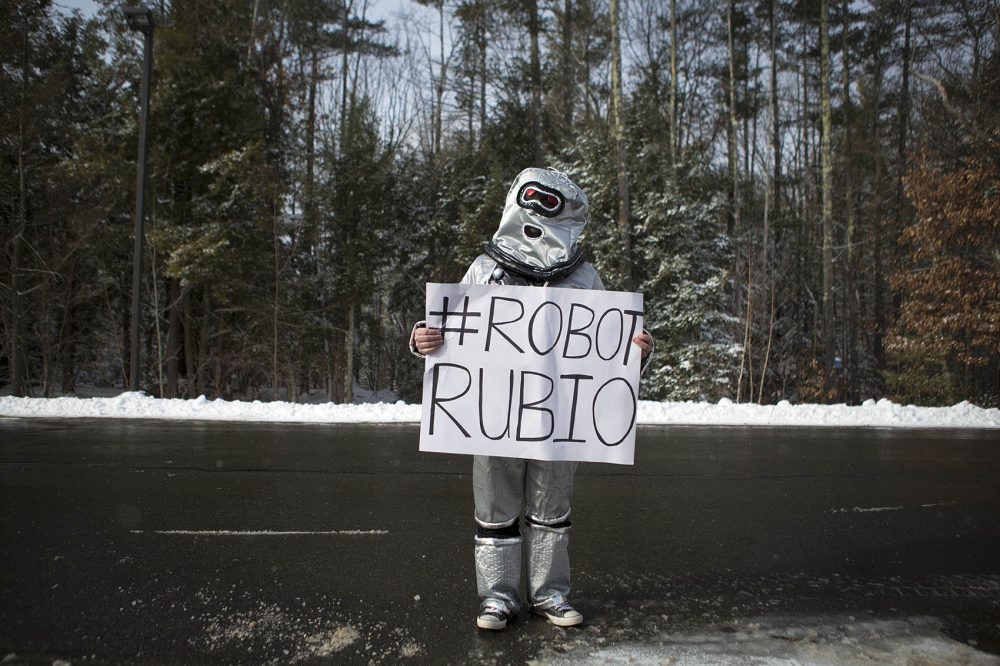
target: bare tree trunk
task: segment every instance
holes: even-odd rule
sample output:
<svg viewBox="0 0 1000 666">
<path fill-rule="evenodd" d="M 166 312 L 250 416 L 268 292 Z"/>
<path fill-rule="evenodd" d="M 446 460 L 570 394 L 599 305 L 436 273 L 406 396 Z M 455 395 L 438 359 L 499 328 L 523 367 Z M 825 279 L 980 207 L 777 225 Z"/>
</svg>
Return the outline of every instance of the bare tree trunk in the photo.
<svg viewBox="0 0 1000 666">
<path fill-rule="evenodd" d="M 315 197 L 315 144 L 316 102 L 319 79 L 319 60 L 317 50 L 313 47 L 311 55 L 309 86 L 307 97 L 306 126 L 305 131 L 306 147 L 306 172 L 303 187 L 305 220 L 310 243 L 318 243 L 322 235 L 319 233 Z"/>
<path fill-rule="evenodd" d="M 747 279 L 745 320 L 743 340 L 743 350 L 739 374 L 736 401 L 741 403 L 744 372 L 746 368 L 751 384 L 748 394 L 750 402 L 753 398 L 752 378 L 753 374 L 752 367 L 752 293 L 752 264 L 751 255 L 748 251 L 747 262 Z"/>
<path fill-rule="evenodd" d="M 344 395 L 344 403 L 353 404 L 354 357 L 355 319 L 355 304 L 351 302 L 348 312 L 348 327 L 345 333 L 345 342 L 344 346 L 345 358 L 345 364 L 343 377 Z"/>
<path fill-rule="evenodd" d="M 910 0 L 902 0 L 904 39 L 902 53 L 900 90 L 898 94 L 899 105 L 898 112 L 896 159 L 896 189 L 893 210 L 893 219 L 885 244 L 879 239 L 880 260 L 877 267 L 878 277 L 877 291 L 888 290 L 888 285 L 882 283 L 885 278 L 882 268 L 887 268 L 890 273 L 897 267 L 899 249 L 898 238 L 903 223 L 904 211 L 904 190 L 903 181 L 906 170 L 906 156 L 909 128 L 910 102 L 910 79 L 912 63 L 911 37 L 912 7 Z M 884 364 L 883 336 L 888 325 L 887 318 L 891 321 L 896 316 L 896 307 L 891 297 L 884 301 L 880 301 L 876 324 L 878 340 L 877 344 Z"/>
<path fill-rule="evenodd" d="M 574 105 L 576 88 L 575 83 L 575 65 L 573 55 L 573 7 L 572 0 L 564 0 L 563 14 L 562 47 L 561 58 L 564 94 L 563 99 L 563 121 L 566 128 L 572 127 L 574 115 Z"/>
<path fill-rule="evenodd" d="M 474 120 L 475 122 L 476 110 L 475 98 L 473 93 L 476 85 L 476 73 L 473 68 L 469 68 L 468 73 L 468 98 L 466 111 L 467 129 L 467 149 L 470 154 L 475 150 L 476 142 Z"/>
<path fill-rule="evenodd" d="M 633 284 L 632 273 L 632 233 L 629 208 L 629 188 L 627 174 L 627 159 L 624 133 L 623 104 L 619 9 L 620 0 L 611 0 L 610 6 L 611 20 L 611 36 L 612 132 L 616 146 L 619 205 L 619 214 L 618 221 L 623 253 L 622 260 L 623 289 L 630 290 Z"/>
<path fill-rule="evenodd" d="M 24 211 L 23 204 L 19 204 L 18 223 L 20 229 L 15 235 L 13 241 L 11 268 L 11 308 L 10 351 L 10 366 L 11 388 L 14 395 L 23 397 L 28 394 L 25 368 L 23 330 L 22 322 L 23 314 L 21 303 L 19 274 L 20 270 L 20 256 L 21 252 Z M 20 198 L 24 199 L 23 172 L 20 176 L 22 182 Z M 19 158 L 19 171 L 23 168 Z"/>
<path fill-rule="evenodd" d="M 10 294 L 11 298 L 10 366 L 11 388 L 14 396 L 24 396 L 28 394 L 25 364 L 25 348 L 23 320 L 24 315 L 21 302 L 20 269 L 20 260 L 27 215 L 27 198 L 25 148 L 25 130 L 27 107 L 27 93 L 30 63 L 29 32 L 26 28 L 23 34 L 21 94 L 18 125 L 18 203 L 16 229 L 12 241 Z"/>
<path fill-rule="evenodd" d="M 156 382 L 157 392 L 160 398 L 164 398 L 164 377 L 163 377 L 165 362 L 163 350 L 163 343 L 161 325 L 161 310 L 159 305 L 158 282 L 156 271 L 157 264 L 155 246 L 152 246 L 152 256 L 149 261 L 150 275 L 149 284 L 152 290 L 152 308 L 155 334 L 156 356 L 156 369 L 157 375 Z"/>
<path fill-rule="evenodd" d="M 770 77 L 769 110 L 771 125 L 771 143 L 773 162 L 773 171 L 771 189 L 771 207 L 776 223 L 780 214 L 781 194 L 781 153 L 782 149 L 777 98 L 778 76 L 777 43 L 777 24 L 776 17 L 778 0 L 772 0 L 769 4 L 769 24 L 770 38 L 769 55 L 771 63 Z"/>
<path fill-rule="evenodd" d="M 166 378 L 164 397 L 171 398 L 177 398 L 179 373 L 179 360 L 181 345 L 181 323 L 182 299 L 179 281 L 175 278 L 168 278 L 168 306 L 167 356 L 165 360 Z"/>
<path fill-rule="evenodd" d="M 802 174 L 799 194 L 796 199 L 799 209 L 794 258 L 795 266 L 795 282 L 804 303 L 811 303 L 812 320 L 803 311 L 801 334 L 815 348 L 818 326 L 817 305 L 811 289 L 814 278 L 814 206 L 816 187 L 814 175 L 815 167 L 815 150 L 812 144 L 809 89 L 810 85 L 809 59 L 812 48 L 809 42 L 810 30 L 804 25 L 801 30 L 802 43 L 800 48 L 801 96 L 798 143 L 801 162 L 796 165 L 796 173 Z"/>
<path fill-rule="evenodd" d="M 121 374 L 122 384 L 127 387 L 128 375 L 125 364 L 124 353 L 122 342 L 123 337 L 118 328 L 119 325 L 124 325 L 126 330 L 123 331 L 126 338 L 128 333 L 126 325 L 118 321 L 112 306 L 109 291 L 105 286 L 104 293 L 108 317 L 107 317 L 114 340 L 118 363 L 118 369 Z"/>
<path fill-rule="evenodd" d="M 72 301 L 72 295 L 75 290 L 75 264 L 71 264 L 66 277 L 66 290 L 67 298 L 59 333 L 60 373 L 60 385 L 63 393 L 73 393 L 75 389 L 76 355 L 76 309 Z"/>
<path fill-rule="evenodd" d="M 898 229 L 902 216 L 903 186 L 903 178 L 906 167 L 906 153 L 909 124 L 910 91 L 911 51 L 911 36 L 912 8 L 909 0 L 903 0 L 904 10 L 904 39 L 901 68 L 901 89 L 899 95 L 898 125 L 897 136 L 897 178 L 895 216 Z"/>
<path fill-rule="evenodd" d="M 360 53 L 354 62 L 354 72 L 351 83 L 351 96 L 350 96 L 352 107 L 357 99 L 357 91 L 359 83 L 362 79 L 360 72 L 362 60 Z M 369 4 L 368 0 L 362 3 L 362 10 L 360 18 L 363 24 L 366 20 L 366 14 Z M 363 44 L 365 39 L 365 30 L 363 26 L 359 29 L 356 39 L 358 43 Z M 367 73 L 364 78 L 367 84 Z"/>
<path fill-rule="evenodd" d="M 857 305 L 855 301 L 856 254 L 854 250 L 856 217 L 854 200 L 853 133 L 854 122 L 850 92 L 850 57 L 848 37 L 850 26 L 849 0 L 841 0 L 841 10 L 843 15 L 842 38 L 842 107 L 846 118 L 842 161 L 845 190 L 846 228 L 846 242 L 847 252 L 844 279 L 845 306 L 847 311 L 847 327 L 848 339 L 845 354 L 845 365 L 849 382 L 849 390 L 852 394 L 856 393 L 859 367 L 857 356 Z"/>
<path fill-rule="evenodd" d="M 743 168 L 742 172 L 749 181 L 744 196 L 748 198 L 748 209 L 753 210 L 754 184 L 754 177 L 752 159 L 753 136 L 751 130 L 751 115 L 753 115 L 754 126 L 756 122 L 756 112 L 752 113 L 744 113 L 742 120 L 742 138 Z M 744 55 L 743 62 L 742 95 L 745 103 L 751 104 L 750 87 L 749 46 Z M 759 48 L 756 57 L 759 65 Z M 755 79 L 759 76 L 755 73 Z"/>
<path fill-rule="evenodd" d="M 763 395 L 766 375 L 772 343 L 774 326 L 776 315 L 775 284 L 772 278 L 770 285 L 770 311 L 766 349 L 761 372 L 758 397 L 758 404 L 763 404 Z"/>
<path fill-rule="evenodd" d="M 249 68 L 251 58 L 253 53 L 253 48 L 256 42 L 256 28 L 258 20 L 260 0 L 254 0 L 250 37 L 248 41 L 246 56 L 246 64 Z"/>
<path fill-rule="evenodd" d="M 580 68 L 577 80 L 583 87 L 581 96 L 583 101 L 583 108 L 585 115 L 596 115 L 598 108 L 593 91 L 592 70 L 591 64 L 589 58 L 577 58 L 577 63 Z M 587 31 L 582 42 L 586 45 L 588 37 L 591 33 Z"/>
<path fill-rule="evenodd" d="M 329 401 L 336 401 L 336 393 L 334 380 L 336 368 L 335 353 L 331 346 L 329 334 L 324 337 L 324 378 L 326 394 Z"/>
<path fill-rule="evenodd" d="M 209 361 L 209 343 L 211 330 L 212 310 L 211 294 L 207 288 L 204 290 L 198 348 L 198 363 L 196 367 L 196 391 L 198 395 L 203 395 L 207 392 L 207 388 L 205 374 L 206 367 Z"/>
<path fill-rule="evenodd" d="M 770 210 L 770 203 L 771 195 L 769 190 L 765 190 L 764 195 L 764 202 L 761 256 L 761 265 L 760 269 L 764 277 L 761 284 L 769 284 L 773 302 L 774 282 L 775 281 L 774 272 L 769 264 L 769 260 Z M 764 372 L 766 372 L 767 358 L 766 353 L 760 382 L 762 389 L 764 381 Z M 771 333 L 769 330 L 768 339 L 768 354 L 770 346 Z M 773 313 L 768 326 L 773 327 Z"/>
<path fill-rule="evenodd" d="M 835 338 L 833 266 L 833 218 L 832 181 L 833 172 L 832 155 L 832 112 L 830 94 L 830 57 L 828 8 L 828 0 L 821 0 L 820 35 L 820 63 L 821 81 L 820 85 L 822 128 L 821 163 L 822 183 L 822 289 L 824 360 L 828 381 L 832 373 L 835 348 Z"/>
<path fill-rule="evenodd" d="M 440 155 L 442 146 L 443 120 L 443 100 L 445 93 L 447 74 L 447 60 L 445 56 L 444 19 L 444 1 L 440 0 L 438 4 L 439 16 L 439 45 L 441 62 L 439 75 L 436 84 L 436 98 L 434 124 L 433 150 L 435 156 Z"/>
<path fill-rule="evenodd" d="M 193 391 L 195 397 L 201 394 L 198 381 L 199 374 L 197 370 L 199 362 L 198 349 L 195 342 L 195 321 L 193 309 L 193 298 L 191 292 L 188 288 L 182 287 L 183 317 L 183 329 L 185 372 L 189 391 Z"/>
<path fill-rule="evenodd" d="M 735 37 L 735 0 L 729 0 L 726 13 L 728 74 L 727 89 L 728 97 L 727 158 L 730 182 L 730 214 L 727 232 L 730 237 L 742 232 L 741 209 L 740 173 L 738 150 L 739 122 L 737 110 L 737 99 Z M 745 295 L 746 301 L 742 351 L 736 398 L 738 402 L 742 401 L 743 379 L 748 362 L 752 362 L 752 322 L 753 308 L 752 252 L 748 250 L 746 255 L 747 267 L 746 273 L 747 277 Z M 737 251 L 735 261 L 738 267 L 739 257 Z M 751 388 L 748 394 L 751 401 L 753 392 Z M 752 237 L 747 233 L 748 245 Z M 752 366 L 748 375 L 752 378 Z"/>
<path fill-rule="evenodd" d="M 799 143 L 801 154 L 801 164 L 797 166 L 796 171 L 802 174 L 801 194 L 799 203 L 801 210 L 800 218 L 809 229 L 812 221 L 814 193 L 813 162 L 811 132 L 809 86 L 809 65 L 808 61 L 810 48 L 807 29 L 803 28 L 800 57 L 801 79 L 801 104 L 799 124 L 800 128 Z M 804 252 L 800 252 L 799 256 L 804 260 L 809 256 Z M 804 233 L 801 238 L 806 241 L 808 237 Z M 808 250 L 808 247 L 802 249 Z"/>
<path fill-rule="evenodd" d="M 487 96 L 486 92 L 487 82 L 487 54 L 488 42 L 486 32 L 486 22 L 485 9 L 480 14 L 479 20 L 478 37 L 479 59 L 479 110 L 480 138 L 485 130 L 487 122 Z"/>
<path fill-rule="evenodd" d="M 42 307 L 40 318 L 37 341 L 40 349 L 41 357 L 41 396 L 45 398 L 51 397 L 51 371 L 52 367 L 51 358 L 52 354 L 51 347 L 51 337 L 50 333 L 51 329 L 52 307 L 50 303 L 46 302 Z"/>
<path fill-rule="evenodd" d="M 869 198 L 870 203 L 868 217 L 870 221 L 870 231 L 866 230 L 864 237 L 871 237 L 873 270 L 872 283 L 872 314 L 874 322 L 871 341 L 872 360 L 877 369 L 883 369 L 885 360 L 884 353 L 885 312 L 883 296 L 884 282 L 884 272 L 883 268 L 884 254 L 882 246 L 883 238 L 883 197 L 876 195 Z M 872 56 L 872 78 L 865 101 L 867 110 L 866 119 L 871 131 L 869 141 L 872 146 L 881 146 L 881 123 L 879 115 L 880 103 L 883 97 L 883 63 L 881 50 L 877 46 Z M 872 179 L 874 183 L 882 183 L 884 163 L 880 153 L 875 155 Z"/>
<path fill-rule="evenodd" d="M 216 336 L 213 346 L 214 350 L 213 359 L 213 385 L 212 398 L 217 399 L 230 393 L 228 383 L 224 378 L 223 355 L 223 335 Z"/>
<path fill-rule="evenodd" d="M 525 0 L 525 6 L 528 12 L 528 27 L 530 42 L 531 113 L 532 135 L 535 139 L 532 143 L 534 153 L 533 158 L 534 162 L 533 166 L 541 167 L 543 158 L 541 141 L 537 140 L 541 137 L 541 121 L 542 105 L 541 100 L 542 80 L 539 36 L 541 29 L 537 0 Z"/>
<path fill-rule="evenodd" d="M 747 175 L 749 179 L 749 185 L 748 189 L 750 199 L 749 206 L 751 210 L 756 210 L 755 206 L 757 187 L 757 170 L 755 166 L 760 155 L 760 147 L 758 141 L 758 130 L 759 116 L 758 107 L 761 87 L 760 82 L 761 69 L 760 64 L 762 53 L 761 48 L 755 48 L 755 61 L 753 71 L 753 108 L 751 124 L 749 131 L 750 138 L 748 145 L 745 139 L 746 153 L 745 163 Z M 747 75 L 748 81 L 750 75 L 748 71 Z M 746 94 L 749 96 L 749 89 Z"/>
<path fill-rule="evenodd" d="M 279 397 L 279 330 L 280 308 L 280 230 L 278 222 L 277 206 L 273 215 L 273 276 L 274 284 L 272 296 L 273 300 L 272 309 L 272 400 L 277 401 Z"/>
<path fill-rule="evenodd" d="M 670 65 L 671 73 L 669 109 L 670 138 L 671 182 L 676 192 L 678 185 L 678 130 L 677 126 L 678 96 L 678 68 L 677 64 L 678 48 L 678 31 L 677 0 L 671 0 L 670 5 L 671 9 L 670 24 L 671 37 L 670 56 Z"/>
<path fill-rule="evenodd" d="M 349 23 L 350 15 L 350 8 L 353 3 L 348 3 L 343 15 L 341 26 L 342 33 L 344 41 L 342 52 L 341 67 L 341 99 L 340 122 L 341 145 L 343 141 L 343 134 L 346 130 L 347 124 L 348 102 L 349 58 L 350 47 L 349 43 L 350 27 Z"/>
<path fill-rule="evenodd" d="M 731 211 L 729 235 L 740 228 L 741 206 L 740 200 L 739 169 L 739 164 L 737 152 L 738 122 L 736 103 L 735 59 L 734 26 L 735 0 L 729 0 L 727 15 L 728 57 L 728 72 L 729 76 L 728 87 L 729 115 L 728 136 L 728 162 L 731 185 L 730 195 Z"/>
</svg>

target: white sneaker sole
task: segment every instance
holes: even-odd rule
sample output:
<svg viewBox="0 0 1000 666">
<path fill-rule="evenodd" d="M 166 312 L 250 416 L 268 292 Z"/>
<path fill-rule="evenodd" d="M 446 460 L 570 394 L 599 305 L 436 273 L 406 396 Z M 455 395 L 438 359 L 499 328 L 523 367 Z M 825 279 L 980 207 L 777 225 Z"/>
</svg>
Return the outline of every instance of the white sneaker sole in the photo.
<svg viewBox="0 0 1000 666">
<path fill-rule="evenodd" d="M 578 613 L 574 616 L 562 618 L 545 614 L 542 610 L 535 613 L 547 620 L 552 624 L 556 626 L 563 627 L 577 626 L 583 623 L 584 619 L 582 615 Z"/>
<path fill-rule="evenodd" d="M 489 617 L 479 616 L 476 621 L 477 627 L 481 629 L 492 630 L 501 630 L 507 627 L 507 620 L 496 619 Z"/>
</svg>

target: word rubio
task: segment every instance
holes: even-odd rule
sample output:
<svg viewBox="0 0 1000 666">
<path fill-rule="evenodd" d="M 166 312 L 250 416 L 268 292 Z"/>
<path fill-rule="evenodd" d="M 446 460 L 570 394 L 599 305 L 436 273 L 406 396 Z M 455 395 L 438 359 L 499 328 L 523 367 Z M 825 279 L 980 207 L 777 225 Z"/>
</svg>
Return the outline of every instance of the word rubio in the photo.
<svg viewBox="0 0 1000 666">
<path fill-rule="evenodd" d="M 598 384 L 592 374 L 559 374 L 556 379 L 545 373 L 528 370 L 510 370 L 497 383 L 498 371 L 487 380 L 487 369 L 480 368 L 475 372 L 459 364 L 436 362 L 431 370 L 430 407 L 427 435 L 433 436 L 441 414 L 447 417 L 465 438 L 481 437 L 493 441 L 509 439 L 519 442 L 587 443 L 590 432 L 606 447 L 619 446 L 632 432 L 636 419 L 637 397 L 635 390 L 625 377 L 613 377 Z M 598 418 L 602 414 L 614 414 L 617 418 L 611 420 Z M 587 421 L 581 423 L 581 412 Z"/>
</svg>

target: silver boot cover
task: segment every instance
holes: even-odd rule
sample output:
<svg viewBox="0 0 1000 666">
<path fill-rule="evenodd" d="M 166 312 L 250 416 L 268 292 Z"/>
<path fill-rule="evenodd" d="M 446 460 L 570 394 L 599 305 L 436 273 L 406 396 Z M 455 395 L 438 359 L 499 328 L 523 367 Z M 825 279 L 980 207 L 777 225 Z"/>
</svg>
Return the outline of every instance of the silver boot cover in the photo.
<svg viewBox="0 0 1000 666">
<path fill-rule="evenodd" d="M 570 591 L 570 566 L 568 553 L 569 527 L 556 528 L 528 523 L 525 530 L 528 562 L 527 566 L 529 600 L 533 608 L 542 609 L 564 602 Z"/>
<path fill-rule="evenodd" d="M 520 609 L 521 550 L 522 546 L 522 538 L 499 539 L 476 537 L 475 542 L 475 558 L 478 594 L 481 600 L 495 600 L 504 603 L 511 615 L 516 615 Z"/>
</svg>

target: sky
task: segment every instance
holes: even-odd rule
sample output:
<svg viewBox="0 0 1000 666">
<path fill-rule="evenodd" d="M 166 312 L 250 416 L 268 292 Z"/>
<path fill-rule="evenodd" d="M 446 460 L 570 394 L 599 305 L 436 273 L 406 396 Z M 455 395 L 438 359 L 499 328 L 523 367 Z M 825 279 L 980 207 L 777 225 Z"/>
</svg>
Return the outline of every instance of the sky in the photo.
<svg viewBox="0 0 1000 666">
<path fill-rule="evenodd" d="M 405 7 L 413 4 L 412 0 L 368 0 L 370 7 L 369 16 L 378 19 L 384 19 L 389 20 L 393 14 L 397 14 Z M 54 0 L 54 5 L 61 10 L 68 13 L 74 9 L 79 9 L 85 17 L 90 17 L 96 14 L 99 7 L 98 3 L 93 0 Z M 152 5 L 156 2 L 150 1 L 146 3 Z M 131 4 L 141 4 L 138 0 Z"/>
<path fill-rule="evenodd" d="M 401 402 L 345 405 L 332 403 L 310 404 L 280 402 L 208 400 L 204 396 L 194 399 L 159 399 L 140 393 L 123 393 L 114 397 L 91 398 L 34 398 L 0 397 L 0 417 L 156 419 L 245 422 L 322 423 L 420 423 L 421 405 Z M 701 425 L 912 428 L 973 428 L 1000 429 L 1000 408 L 984 409 L 966 402 L 949 407 L 923 407 L 898 405 L 888 400 L 869 400 L 859 406 L 796 404 L 782 401 L 775 405 L 736 404 L 726 398 L 716 403 L 639 401 L 637 423 L 641 425 Z"/>
<path fill-rule="evenodd" d="M 97 11 L 99 7 L 97 3 L 92 0 L 55 0 L 54 5 L 59 9 L 68 13 L 74 9 L 79 9 L 85 17 L 93 16 Z"/>
</svg>

